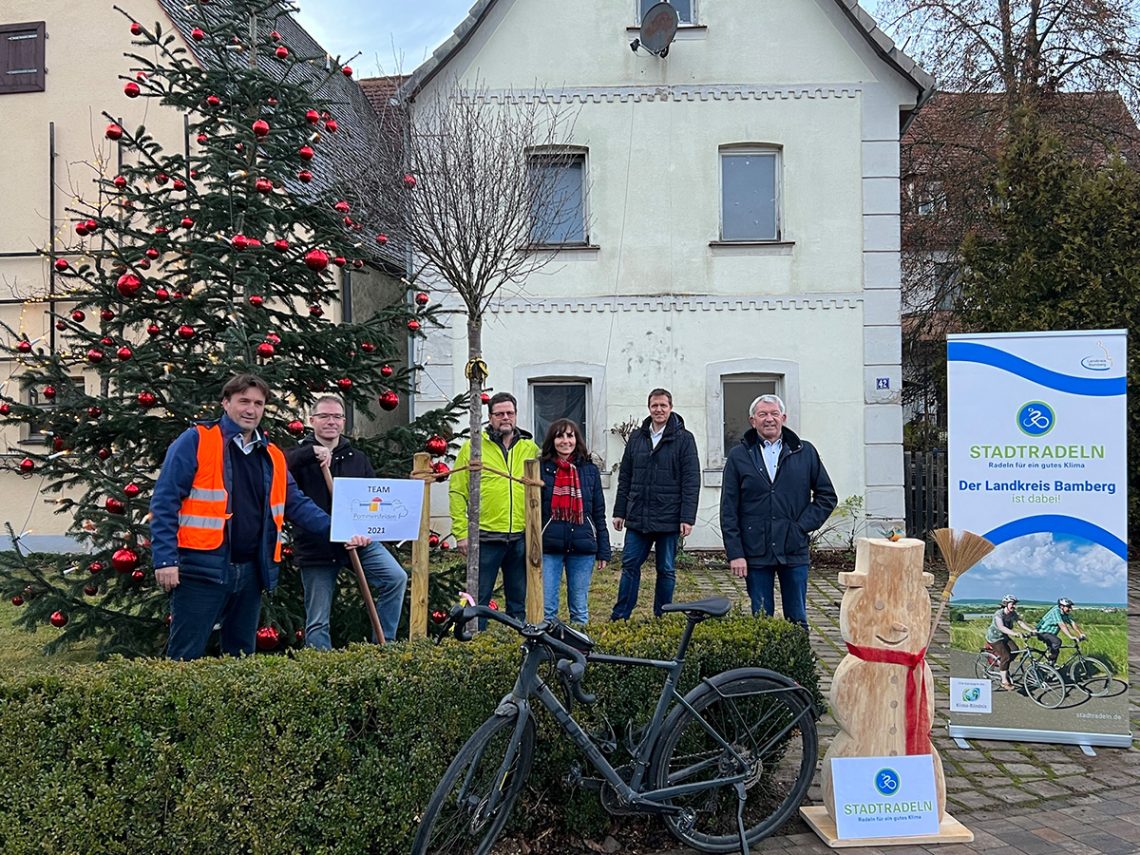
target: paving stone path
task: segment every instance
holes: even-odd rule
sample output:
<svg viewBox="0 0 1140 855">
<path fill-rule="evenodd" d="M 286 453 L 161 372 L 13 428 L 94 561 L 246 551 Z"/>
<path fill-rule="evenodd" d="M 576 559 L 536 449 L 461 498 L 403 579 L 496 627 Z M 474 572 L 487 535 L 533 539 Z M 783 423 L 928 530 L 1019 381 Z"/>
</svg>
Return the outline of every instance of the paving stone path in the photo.
<svg viewBox="0 0 1140 855">
<path fill-rule="evenodd" d="M 860 847 L 832 850 L 797 820 L 786 829 L 789 833 L 760 842 L 753 852 L 795 852 L 800 855 L 843 851 L 858 855 L 926 855 L 961 855 L 978 852 L 1006 855 L 1051 855 L 1070 852 L 1079 855 L 1137 855 L 1140 851 L 1140 753 L 1136 739 L 1129 750 L 1101 748 L 1090 758 L 1077 746 L 973 740 L 969 749 L 960 748 L 947 734 L 948 683 L 945 658 L 934 652 L 929 658 L 936 682 L 935 743 L 944 762 L 949 812 L 976 834 L 974 842 L 967 845 Z M 833 672 L 845 653 L 838 623 L 841 592 L 835 568 L 813 568 L 809 581 L 808 606 L 812 643 L 820 664 L 822 690 L 826 695 Z M 1132 734 L 1140 736 L 1140 572 L 1140 563 L 1129 567 L 1129 634 L 1130 720 Z M 721 562 L 713 561 L 696 570 L 694 582 L 701 596 L 723 595 L 747 604 L 743 581 L 734 579 Z M 819 723 L 821 758 L 837 728 L 827 715 Z M 809 795 L 814 802 L 821 803 L 818 775 Z M 942 628 L 933 647 L 944 648 L 949 638 Z M 678 849 L 660 855 L 688 855 L 692 850 Z M 941 590 L 944 579 L 937 579 L 934 590 Z"/>
</svg>

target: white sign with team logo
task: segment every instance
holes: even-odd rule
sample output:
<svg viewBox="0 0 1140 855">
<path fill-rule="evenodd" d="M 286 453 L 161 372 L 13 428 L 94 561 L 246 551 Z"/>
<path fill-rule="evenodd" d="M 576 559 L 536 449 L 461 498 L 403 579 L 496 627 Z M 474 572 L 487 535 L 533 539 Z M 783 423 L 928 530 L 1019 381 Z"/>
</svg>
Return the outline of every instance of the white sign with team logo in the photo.
<svg viewBox="0 0 1140 855">
<path fill-rule="evenodd" d="M 904 756 L 837 758 L 831 759 L 836 827 L 839 839 L 857 839 L 930 835 L 935 835 L 940 831 L 933 762 L 930 754 Z"/>
<path fill-rule="evenodd" d="M 954 712 L 960 712 L 988 714 L 992 712 L 992 683 L 989 679 L 984 680 L 950 677 L 950 710 Z"/>
<path fill-rule="evenodd" d="M 345 542 L 355 535 L 364 535 L 375 541 L 395 541 L 414 540 L 419 537 L 424 481 L 415 479 L 342 478 L 335 478 L 332 496 L 330 541 Z"/>
</svg>

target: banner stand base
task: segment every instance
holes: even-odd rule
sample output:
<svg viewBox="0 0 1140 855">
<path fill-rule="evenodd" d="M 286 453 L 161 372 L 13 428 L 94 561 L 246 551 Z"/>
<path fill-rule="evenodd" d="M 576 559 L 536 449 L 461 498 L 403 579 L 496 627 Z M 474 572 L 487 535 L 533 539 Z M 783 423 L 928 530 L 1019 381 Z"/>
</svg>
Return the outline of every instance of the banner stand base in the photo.
<svg viewBox="0 0 1140 855">
<path fill-rule="evenodd" d="M 876 847 L 900 845 L 958 844 L 974 842 L 974 834 L 948 813 L 944 815 L 937 835 L 920 835 L 900 837 L 884 837 L 853 839 L 841 839 L 837 837 L 836 823 L 828 814 L 825 805 L 800 807 L 800 816 L 829 848 Z"/>
</svg>

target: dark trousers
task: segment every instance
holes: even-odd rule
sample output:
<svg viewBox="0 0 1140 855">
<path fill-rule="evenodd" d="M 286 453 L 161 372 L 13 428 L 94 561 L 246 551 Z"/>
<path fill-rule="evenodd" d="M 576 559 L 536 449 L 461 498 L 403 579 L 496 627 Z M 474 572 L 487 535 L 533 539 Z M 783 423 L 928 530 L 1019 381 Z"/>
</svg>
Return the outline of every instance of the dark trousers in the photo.
<svg viewBox="0 0 1140 855">
<path fill-rule="evenodd" d="M 1050 663 L 1056 663 L 1062 644 L 1060 637 L 1054 633 L 1044 632 L 1037 632 L 1036 637 L 1047 645 L 1048 649 L 1047 658 Z"/>
<path fill-rule="evenodd" d="M 478 605 L 488 605 L 496 585 L 500 567 L 502 571 L 507 615 L 525 621 L 526 573 L 525 539 L 521 537 L 512 541 L 489 540 L 479 539 L 479 590 Z M 481 618 L 479 628 L 484 629 L 487 622 Z"/>
<path fill-rule="evenodd" d="M 256 565 L 251 562 L 227 565 L 221 583 L 188 577 L 180 574 L 180 584 L 171 591 L 171 623 L 166 655 L 173 660 L 190 660 L 202 657 L 214 625 L 221 623 L 221 649 L 227 655 L 253 654 L 261 606 L 261 585 Z"/>
<path fill-rule="evenodd" d="M 753 616 L 763 610 L 768 617 L 774 615 L 774 580 L 778 577 L 780 585 L 783 615 L 786 620 L 808 629 L 806 606 L 806 594 L 809 565 L 806 563 L 794 565 L 748 565 L 746 579 L 746 586 L 750 599 Z"/>
</svg>

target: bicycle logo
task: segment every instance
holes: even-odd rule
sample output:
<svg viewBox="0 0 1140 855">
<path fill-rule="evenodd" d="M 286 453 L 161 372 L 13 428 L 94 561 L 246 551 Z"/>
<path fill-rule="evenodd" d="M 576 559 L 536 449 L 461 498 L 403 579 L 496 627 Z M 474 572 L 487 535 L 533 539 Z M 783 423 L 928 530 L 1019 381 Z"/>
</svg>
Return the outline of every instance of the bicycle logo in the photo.
<svg viewBox="0 0 1140 855">
<path fill-rule="evenodd" d="M 891 796 L 897 793 L 900 784 L 899 777 L 897 772 L 889 768 L 885 768 L 878 771 L 875 776 L 875 787 L 883 796 Z"/>
<path fill-rule="evenodd" d="M 1040 401 L 1032 401 L 1022 405 L 1017 414 L 1017 422 L 1019 430 L 1026 435 L 1033 437 L 1040 437 L 1050 432 L 1055 424 L 1055 414 L 1052 406 Z"/>
</svg>

